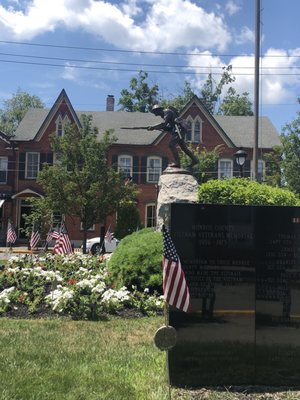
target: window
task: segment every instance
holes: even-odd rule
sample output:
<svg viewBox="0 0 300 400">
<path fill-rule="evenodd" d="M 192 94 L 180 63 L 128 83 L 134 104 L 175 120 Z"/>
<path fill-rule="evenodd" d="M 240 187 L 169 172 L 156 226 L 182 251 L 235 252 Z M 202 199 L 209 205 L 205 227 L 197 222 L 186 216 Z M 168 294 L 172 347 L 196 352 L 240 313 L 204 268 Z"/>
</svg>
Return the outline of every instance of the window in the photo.
<svg viewBox="0 0 300 400">
<path fill-rule="evenodd" d="M 147 160 L 147 181 L 150 182 L 158 182 L 159 178 L 161 174 L 162 166 L 162 161 L 160 157 L 148 157 Z"/>
<path fill-rule="evenodd" d="M 188 126 L 188 130 L 186 136 L 186 141 L 196 143 L 200 143 L 202 140 L 202 120 L 198 117 L 195 118 L 197 119 L 193 119 L 190 117 L 188 117 L 187 122 Z"/>
<path fill-rule="evenodd" d="M 0 157 L 0 183 L 2 183 L 2 184 L 7 182 L 7 178 L 8 164 L 8 158 L 6 157 Z"/>
<path fill-rule="evenodd" d="M 133 163 L 132 156 L 122 155 L 118 157 L 118 171 L 124 174 L 125 177 L 132 177 L 132 167 Z"/>
<path fill-rule="evenodd" d="M 220 159 L 218 163 L 218 177 L 219 179 L 232 177 L 233 175 L 233 161 L 229 159 Z"/>
<path fill-rule="evenodd" d="M 265 161 L 260 159 L 258 160 L 257 169 L 257 176 L 256 178 L 258 182 L 262 182 L 264 180 L 265 172 Z M 251 175 L 253 178 L 254 170 L 253 161 L 251 161 Z"/>
<path fill-rule="evenodd" d="M 63 118 L 62 115 L 59 115 L 56 121 L 56 132 L 57 136 L 62 137 L 64 134 L 64 127 L 65 125 L 69 120 L 68 116 L 66 114 Z"/>
<path fill-rule="evenodd" d="M 26 155 L 26 162 L 25 177 L 28 179 L 36 179 L 39 171 L 40 153 L 34 152 L 27 152 Z"/>
<path fill-rule="evenodd" d="M 154 202 L 152 205 L 152 203 L 146 205 L 145 225 L 147 227 L 155 227 L 156 225 L 156 208 Z"/>
<path fill-rule="evenodd" d="M 89 227 L 87 231 L 91 232 L 89 231 L 95 231 L 95 224 L 93 224 L 90 228 Z M 83 230 L 83 226 L 81 221 L 80 226 L 80 230 L 82 231 Z"/>
</svg>

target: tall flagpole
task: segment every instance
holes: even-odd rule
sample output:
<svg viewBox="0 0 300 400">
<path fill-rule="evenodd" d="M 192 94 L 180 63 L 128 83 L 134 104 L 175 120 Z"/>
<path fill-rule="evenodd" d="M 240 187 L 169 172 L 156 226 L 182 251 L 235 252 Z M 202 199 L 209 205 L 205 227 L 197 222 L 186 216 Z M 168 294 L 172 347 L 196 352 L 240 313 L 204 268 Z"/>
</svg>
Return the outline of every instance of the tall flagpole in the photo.
<svg viewBox="0 0 300 400">
<path fill-rule="evenodd" d="M 254 136 L 253 159 L 253 175 L 252 179 L 256 181 L 257 180 L 258 166 L 258 147 L 259 125 L 259 72 L 260 50 L 260 0 L 256 0 L 256 12 L 255 35 L 255 69 L 254 92 Z"/>
</svg>

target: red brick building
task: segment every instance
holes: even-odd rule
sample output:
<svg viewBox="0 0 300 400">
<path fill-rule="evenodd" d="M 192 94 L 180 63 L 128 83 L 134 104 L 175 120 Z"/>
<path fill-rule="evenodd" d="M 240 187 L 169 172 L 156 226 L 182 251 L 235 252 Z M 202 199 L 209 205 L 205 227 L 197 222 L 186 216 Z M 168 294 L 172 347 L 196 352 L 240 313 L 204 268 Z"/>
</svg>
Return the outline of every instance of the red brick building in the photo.
<svg viewBox="0 0 300 400">
<path fill-rule="evenodd" d="M 71 122 L 80 127 L 80 118 L 82 114 L 92 115 L 92 124 L 98 128 L 100 137 L 107 129 L 113 129 L 118 141 L 110 149 L 109 162 L 132 177 L 133 182 L 138 185 L 140 192 L 137 205 L 140 213 L 142 223 L 146 226 L 153 226 L 155 222 L 155 205 L 157 194 L 157 183 L 160 175 L 172 159 L 171 153 L 168 147 L 169 140 L 168 133 L 143 129 L 135 130 L 125 130 L 120 128 L 153 125 L 159 122 L 159 118 L 150 113 L 114 112 L 114 96 L 107 97 L 107 111 L 101 112 L 75 111 L 65 91 L 63 89 L 51 109 L 30 109 L 15 132 L 15 136 L 11 138 L 0 132 L 0 195 L 1 241 L 5 242 L 7 222 L 10 217 L 16 226 L 19 242 L 26 242 L 22 229 L 24 225 L 24 214 L 30 213 L 31 207 L 25 200 L 31 196 L 44 196 L 43 191 L 36 181 L 37 176 L 44 162 L 52 164 L 55 158 L 51 149 L 49 138 L 50 134 L 64 135 L 64 123 Z M 196 96 L 181 111 L 181 116 L 187 119 L 190 128 L 187 140 L 198 146 L 202 146 L 211 151 L 218 145 L 223 144 L 223 151 L 213 174 L 219 178 L 238 175 L 240 171 L 234 160 L 234 154 L 242 146 L 249 156 L 245 166 L 245 175 L 250 177 L 254 131 L 254 117 L 212 116 Z M 280 144 L 278 133 L 267 117 L 261 117 L 260 121 L 258 170 L 262 177 L 265 170 L 263 154 L 271 150 L 274 145 Z M 66 222 L 72 241 L 78 246 L 82 240 L 82 232 L 80 228 L 80 222 L 66 217 Z M 95 225 L 89 234 L 90 237 L 99 236 L 100 227 Z M 106 221 L 106 225 L 115 224 L 115 218 L 111 217 Z"/>
</svg>

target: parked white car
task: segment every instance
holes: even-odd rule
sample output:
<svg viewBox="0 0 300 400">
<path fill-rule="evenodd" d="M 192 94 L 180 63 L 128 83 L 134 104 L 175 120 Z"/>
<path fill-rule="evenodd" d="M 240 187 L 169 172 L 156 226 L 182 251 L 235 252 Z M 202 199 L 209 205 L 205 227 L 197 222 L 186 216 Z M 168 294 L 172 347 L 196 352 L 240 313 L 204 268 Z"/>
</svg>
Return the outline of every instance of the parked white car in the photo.
<svg viewBox="0 0 300 400">
<path fill-rule="evenodd" d="M 96 237 L 94 238 L 88 239 L 86 245 L 86 251 L 87 253 L 90 252 L 94 255 L 100 253 L 101 248 L 100 247 L 100 237 Z M 119 242 L 119 240 L 114 238 L 110 241 L 109 242 L 106 238 L 105 241 L 105 247 L 106 253 L 112 253 L 116 248 Z"/>
</svg>

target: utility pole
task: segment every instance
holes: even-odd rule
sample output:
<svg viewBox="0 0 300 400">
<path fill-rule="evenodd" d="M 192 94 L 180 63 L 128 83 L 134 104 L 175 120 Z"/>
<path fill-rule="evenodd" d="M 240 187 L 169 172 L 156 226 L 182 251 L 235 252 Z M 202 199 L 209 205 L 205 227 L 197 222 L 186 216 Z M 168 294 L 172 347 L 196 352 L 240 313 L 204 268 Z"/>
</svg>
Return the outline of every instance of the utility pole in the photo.
<svg viewBox="0 0 300 400">
<path fill-rule="evenodd" d="M 254 136 L 253 159 L 253 175 L 252 179 L 256 181 L 257 180 L 258 166 L 258 148 L 259 126 L 259 74 L 260 52 L 260 0 L 256 0 L 256 11 L 255 16 L 256 14 L 255 33 L 255 68 L 254 91 Z"/>
</svg>

